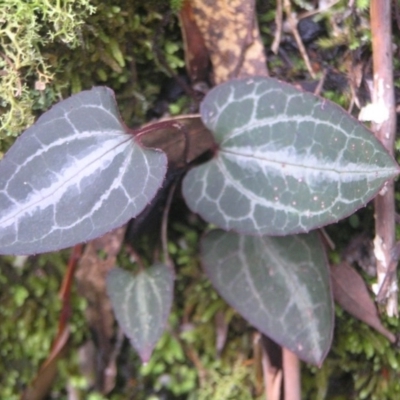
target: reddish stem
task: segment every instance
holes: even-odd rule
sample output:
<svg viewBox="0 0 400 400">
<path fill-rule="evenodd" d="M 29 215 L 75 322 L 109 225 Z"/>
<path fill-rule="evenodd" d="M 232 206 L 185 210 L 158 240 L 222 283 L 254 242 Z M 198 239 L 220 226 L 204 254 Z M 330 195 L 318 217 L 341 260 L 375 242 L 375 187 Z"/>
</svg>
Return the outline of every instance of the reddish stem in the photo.
<svg viewBox="0 0 400 400">
<path fill-rule="evenodd" d="M 73 247 L 69 260 L 66 273 L 64 277 L 60 291 L 59 296 L 62 301 L 62 308 L 60 313 L 57 336 L 53 344 L 53 348 L 57 343 L 59 338 L 62 334 L 65 329 L 71 313 L 70 299 L 71 289 L 73 283 L 73 279 L 78 262 L 82 254 L 83 244 L 79 244 Z"/>
</svg>

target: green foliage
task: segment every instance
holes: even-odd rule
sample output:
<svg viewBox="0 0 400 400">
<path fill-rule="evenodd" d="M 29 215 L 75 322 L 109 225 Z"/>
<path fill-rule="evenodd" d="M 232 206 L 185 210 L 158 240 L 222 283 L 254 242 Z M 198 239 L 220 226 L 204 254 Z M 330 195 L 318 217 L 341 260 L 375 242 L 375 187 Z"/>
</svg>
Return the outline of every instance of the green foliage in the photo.
<svg viewBox="0 0 400 400">
<path fill-rule="evenodd" d="M 198 223 L 189 227 L 176 223 L 171 233 L 174 240 L 169 244 L 174 262 L 179 270 L 177 278 L 174 304 L 167 331 L 157 345 L 149 363 L 141 368 L 141 374 L 153 380 L 152 386 L 158 391 L 167 390 L 175 396 L 188 396 L 186 398 L 195 400 L 206 399 L 254 399 L 254 368 L 245 363 L 251 349 L 251 337 L 246 330 L 247 324 L 230 308 L 223 302 L 201 271 L 197 251 L 200 232 Z M 217 313 L 222 313 L 226 323 L 230 324 L 232 335 L 226 344 L 220 358 L 217 357 L 215 340 L 217 335 L 215 317 Z"/>
<path fill-rule="evenodd" d="M 182 7 L 184 0 L 170 0 L 170 4 L 171 10 L 175 12 L 179 12 Z"/>
<path fill-rule="evenodd" d="M 370 0 L 357 0 L 356 3 L 357 8 L 361 11 L 367 10 L 368 9 L 370 4 Z"/>
<path fill-rule="evenodd" d="M 192 396 L 193 399 L 201 400 L 218 399 L 234 400 L 238 399 L 245 400 L 252 400 L 265 398 L 261 395 L 255 398 L 251 389 L 251 385 L 254 378 L 252 368 L 244 365 L 243 361 L 239 358 L 233 365 L 224 367 L 217 359 L 215 365 L 208 369 L 208 378 L 204 386 L 200 388 L 197 394 L 197 397 Z"/>
<path fill-rule="evenodd" d="M 115 316 L 124 333 L 129 337 L 132 345 L 138 352 L 143 362 L 147 363 L 151 357 L 154 347 L 163 333 L 168 319 L 173 299 L 173 291 L 175 274 L 167 265 L 160 263 L 155 263 L 150 267 L 140 271 L 134 275 L 120 268 L 115 268 L 107 275 L 107 289 Z"/>
<path fill-rule="evenodd" d="M 371 132 L 334 104 L 271 78 L 253 77 L 224 83 L 211 90 L 202 101 L 200 109 L 203 123 L 212 133 L 219 150 L 212 159 L 190 170 L 182 181 L 182 194 L 188 206 L 205 220 L 225 230 L 234 230 L 242 235 L 227 234 L 223 230 L 202 240 L 202 258 L 206 274 L 223 298 L 261 332 L 295 353 L 304 361 L 321 364 L 329 349 L 333 330 L 328 268 L 319 236 L 289 236 L 332 223 L 352 213 L 376 195 L 386 181 L 399 173 L 398 166 Z M 114 97 L 110 89 L 97 87 L 73 96 L 57 104 L 21 137 L 0 166 L 3 192 L 0 234 L 1 254 L 30 254 L 57 250 L 96 238 L 124 224 L 141 213 L 161 188 L 167 168 L 166 153 L 144 148 L 129 135 L 119 117 Z M 163 330 L 171 306 L 173 275 L 165 264 L 134 277 L 122 270 L 107 286 L 118 321 L 145 363 Z M 275 240 L 261 235 L 286 235 Z M 153 133 L 162 133 L 155 123 Z M 309 279 L 318 276 L 318 284 Z M 71 166 L 70 157 L 77 161 Z M 293 337 L 295 330 L 302 332 Z M 262 237 L 244 236 L 257 234 Z M 302 325 L 308 320 L 307 329 Z M 72 213 L 71 202 L 75 203 Z"/>
</svg>

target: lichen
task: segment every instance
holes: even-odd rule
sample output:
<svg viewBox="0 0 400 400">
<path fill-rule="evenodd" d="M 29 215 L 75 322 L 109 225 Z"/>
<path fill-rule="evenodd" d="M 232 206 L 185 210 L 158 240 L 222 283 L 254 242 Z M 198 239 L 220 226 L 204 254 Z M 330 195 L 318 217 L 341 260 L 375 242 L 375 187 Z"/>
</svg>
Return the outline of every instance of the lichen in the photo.
<svg viewBox="0 0 400 400">
<path fill-rule="evenodd" d="M 83 0 L 79 2 L 72 0 L 59 0 L 55 2 L 48 0 L 10 0 L 1 4 L 0 9 L 0 67 L 1 71 L 0 96 L 0 140 L 8 136 L 15 136 L 34 121 L 35 98 L 34 93 L 43 89 L 53 81 L 55 71 L 50 62 L 50 55 L 45 53 L 44 48 L 52 43 L 62 43 L 71 48 L 75 48 L 79 45 L 81 29 L 86 17 L 95 12 L 95 7 L 90 4 L 90 0 Z"/>
<path fill-rule="evenodd" d="M 13 142 L 8 137 L 15 137 L 32 124 L 37 116 L 62 98 L 96 85 L 107 85 L 116 91 L 123 118 L 129 126 L 142 124 L 151 105 L 160 91 L 160 87 L 170 71 L 176 71 L 184 66 L 182 44 L 175 15 L 169 8 L 169 1 L 150 2 L 142 5 L 137 2 L 88 0 L 77 2 L 73 0 L 43 1 L 12 0 L 0 7 L 0 65 L 2 77 L 0 88 L 0 154 Z M 165 60 L 159 60 L 161 54 L 165 54 Z M 179 9 L 179 1 L 173 6 Z"/>
</svg>

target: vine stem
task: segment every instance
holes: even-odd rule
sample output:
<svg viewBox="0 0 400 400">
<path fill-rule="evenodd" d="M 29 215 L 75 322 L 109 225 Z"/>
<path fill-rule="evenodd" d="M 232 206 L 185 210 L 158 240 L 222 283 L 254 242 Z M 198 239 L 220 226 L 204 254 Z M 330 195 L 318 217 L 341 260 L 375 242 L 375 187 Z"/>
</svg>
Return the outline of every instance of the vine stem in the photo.
<svg viewBox="0 0 400 400">
<path fill-rule="evenodd" d="M 168 196 L 164 210 L 162 218 L 161 235 L 162 247 L 163 251 L 164 261 L 174 276 L 175 276 L 175 270 L 173 261 L 169 255 L 168 246 L 168 221 L 169 213 L 171 206 L 176 187 L 177 187 L 177 182 L 174 182 L 169 191 Z"/>
<path fill-rule="evenodd" d="M 372 100 L 374 107 L 377 112 L 372 123 L 372 131 L 392 156 L 394 152 L 394 144 L 396 129 L 396 117 L 393 76 L 391 13 L 391 0 L 371 0 L 370 11 L 373 57 L 373 72 L 374 70 Z M 375 212 L 375 229 L 374 250 L 377 261 L 377 283 L 373 288 L 374 292 L 385 300 L 387 313 L 390 316 L 398 315 L 398 306 L 397 297 L 398 287 L 395 273 L 391 275 L 391 282 L 386 286 L 386 294 L 379 293 L 386 276 L 392 269 L 397 267 L 397 263 L 390 268 L 392 259 L 391 252 L 395 244 L 395 209 L 394 184 L 391 180 L 374 200 Z"/>
</svg>

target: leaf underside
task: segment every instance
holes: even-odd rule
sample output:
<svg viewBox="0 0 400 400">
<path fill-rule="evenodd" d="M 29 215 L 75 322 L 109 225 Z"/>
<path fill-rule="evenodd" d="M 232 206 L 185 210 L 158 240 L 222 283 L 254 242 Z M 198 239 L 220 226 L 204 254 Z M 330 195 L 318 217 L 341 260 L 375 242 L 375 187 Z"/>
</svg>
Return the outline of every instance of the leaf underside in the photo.
<svg viewBox="0 0 400 400">
<path fill-rule="evenodd" d="M 120 119 L 113 93 L 105 87 L 98 87 L 73 96 L 57 104 L 46 113 L 30 128 L 21 135 L 0 163 L 0 254 L 30 254 L 56 250 L 95 238 L 123 224 L 140 213 L 155 195 L 162 183 L 165 175 L 167 160 L 162 152 L 142 148 L 126 130 Z"/>
<path fill-rule="evenodd" d="M 132 345 L 139 354 L 143 362 L 148 362 L 155 346 L 165 329 L 172 304 L 173 296 L 173 284 L 174 278 L 173 274 L 167 266 L 162 264 L 156 264 L 134 276 L 128 272 L 119 268 L 112 269 L 107 277 L 107 290 L 118 322 L 124 332 L 129 338 Z"/>
<path fill-rule="evenodd" d="M 170 118 L 148 124 L 135 131 L 135 134 L 140 137 L 140 143 L 146 147 L 160 149 L 167 155 L 169 167 L 169 170 L 185 167 L 208 150 L 213 147 L 214 143 L 212 134 L 207 130 L 201 120 L 200 115 L 187 115 Z"/>
<path fill-rule="evenodd" d="M 298 235 L 288 237 L 246 236 L 220 230 L 213 230 L 202 239 L 202 261 L 206 273 L 221 296 L 250 323 L 267 336 L 296 354 L 304 361 L 320 365 L 325 357 L 330 347 L 333 333 L 333 310 L 327 261 L 317 233 Z"/>
<path fill-rule="evenodd" d="M 225 229 L 247 234 L 283 235 L 304 232 L 336 221 L 350 214 L 374 197 L 386 181 L 399 173 L 399 167 L 370 131 L 335 104 L 271 78 L 248 78 L 228 82 L 211 90 L 201 105 L 201 113 L 204 124 L 212 131 L 219 148 L 214 158 L 208 162 L 192 169 L 186 176 L 183 183 L 183 194 L 190 208 L 201 215 L 204 219 Z"/>
</svg>

